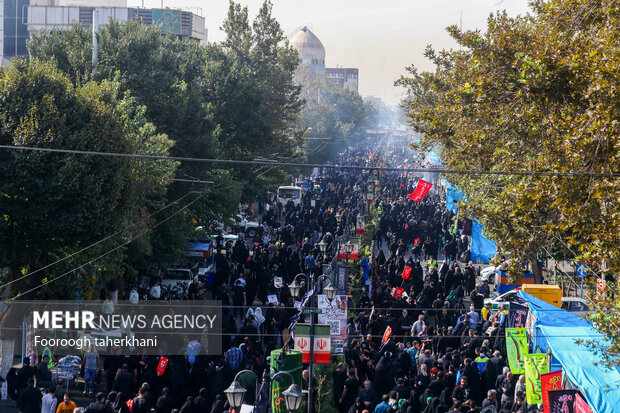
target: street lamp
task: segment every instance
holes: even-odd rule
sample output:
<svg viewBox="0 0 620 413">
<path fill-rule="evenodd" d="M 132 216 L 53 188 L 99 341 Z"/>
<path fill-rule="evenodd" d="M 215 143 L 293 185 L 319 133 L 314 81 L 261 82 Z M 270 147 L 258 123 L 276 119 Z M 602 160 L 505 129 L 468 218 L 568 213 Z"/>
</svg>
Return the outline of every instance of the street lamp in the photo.
<svg viewBox="0 0 620 413">
<path fill-rule="evenodd" d="M 284 396 L 286 407 L 289 412 L 293 412 L 299 410 L 304 396 L 295 383 L 293 376 L 289 373 L 285 371 L 279 371 L 272 375 L 265 374 L 263 380 L 259 387 L 259 379 L 255 372 L 248 370 L 242 370 L 236 374 L 232 384 L 228 389 L 224 390 L 228 401 L 233 410 L 238 412 L 242 406 L 245 394 L 247 390 L 239 384 L 238 378 L 243 374 L 251 374 L 255 377 L 256 383 L 256 391 L 255 408 L 259 402 L 260 392 L 265 383 L 276 379 L 279 375 L 284 375 L 288 376 L 292 383 L 287 390 L 283 391 L 282 394 Z"/>
<path fill-rule="evenodd" d="M 232 383 L 224 392 L 227 398 L 230 405 L 235 411 L 239 411 L 243 403 L 244 398 L 247 390 L 243 387 L 240 384 L 236 379 Z"/>
<path fill-rule="evenodd" d="M 326 251 L 328 244 L 323 240 L 325 239 L 321 239 L 321 241 L 317 244 L 321 253 L 324 254 Z"/>
<path fill-rule="evenodd" d="M 350 254 L 353 252 L 354 248 L 354 244 L 349 240 L 345 245 L 345 251 L 347 255 L 347 259 L 348 259 Z"/>
<path fill-rule="evenodd" d="M 326 297 L 330 302 L 334 300 L 335 296 L 336 296 L 337 290 L 330 285 L 332 284 L 329 284 L 325 289 L 324 287 L 324 292 Z"/>
<path fill-rule="evenodd" d="M 295 280 L 293 280 L 293 282 L 288 286 L 290 294 L 293 298 L 297 298 L 299 295 L 301 289 L 301 285 Z"/>
<path fill-rule="evenodd" d="M 304 395 L 299 389 L 297 385 L 293 383 L 289 388 L 282 393 L 285 399 L 285 403 L 288 410 L 292 412 L 298 410 L 301 406 L 303 399 Z"/>
<path fill-rule="evenodd" d="M 309 282 L 309 280 L 308 276 L 304 273 L 299 273 L 294 278 L 292 283 L 288 286 L 290 294 L 293 298 L 298 298 L 302 285 L 297 282 L 297 277 L 301 276 L 305 277 L 307 282 Z"/>
<path fill-rule="evenodd" d="M 342 214 L 338 211 L 335 216 L 336 220 L 336 221 L 339 225 L 342 220 Z"/>
</svg>

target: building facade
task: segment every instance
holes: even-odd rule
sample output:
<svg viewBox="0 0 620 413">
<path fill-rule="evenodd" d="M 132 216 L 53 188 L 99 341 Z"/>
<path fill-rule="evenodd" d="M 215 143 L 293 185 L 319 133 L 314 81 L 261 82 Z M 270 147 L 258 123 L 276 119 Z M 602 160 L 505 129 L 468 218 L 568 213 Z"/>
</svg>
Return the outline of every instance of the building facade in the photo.
<svg viewBox="0 0 620 413">
<path fill-rule="evenodd" d="M 359 80 L 359 68 L 326 68 L 325 71 L 327 78 L 334 84 L 342 88 L 358 92 Z"/>
<path fill-rule="evenodd" d="M 297 50 L 299 57 L 299 66 L 308 69 L 312 75 L 324 75 L 334 84 L 340 87 L 350 90 L 358 91 L 358 85 L 359 69 L 355 68 L 325 68 L 325 58 L 326 54 L 324 46 L 317 36 L 306 27 L 304 26 L 290 39 L 290 46 Z"/>
<path fill-rule="evenodd" d="M 28 56 L 26 42 L 32 32 L 56 29 L 62 30 L 70 28 L 74 24 L 79 24 L 86 28 L 92 27 L 94 14 L 96 17 L 96 23 L 98 27 L 104 26 L 112 19 L 122 22 L 126 22 L 134 18 L 144 24 L 162 25 L 162 33 L 172 33 L 184 40 L 191 40 L 206 44 L 208 31 L 205 26 L 205 18 L 191 12 L 175 9 L 158 9 L 126 8 L 126 0 L 0 0 L 0 10 L 3 14 L 0 18 L 0 46 L 2 66 L 7 66 L 12 58 L 18 56 Z"/>
</svg>

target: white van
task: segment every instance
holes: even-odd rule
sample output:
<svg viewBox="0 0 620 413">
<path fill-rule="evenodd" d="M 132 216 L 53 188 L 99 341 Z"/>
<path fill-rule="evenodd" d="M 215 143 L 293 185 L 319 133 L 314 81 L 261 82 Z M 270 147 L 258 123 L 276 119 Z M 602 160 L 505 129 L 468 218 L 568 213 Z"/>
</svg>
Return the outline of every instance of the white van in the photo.
<svg viewBox="0 0 620 413">
<path fill-rule="evenodd" d="M 279 186 L 277 196 L 279 202 L 284 206 L 290 200 L 292 200 L 295 206 L 300 205 L 302 198 L 302 192 L 303 192 L 302 188 L 295 186 Z"/>
</svg>

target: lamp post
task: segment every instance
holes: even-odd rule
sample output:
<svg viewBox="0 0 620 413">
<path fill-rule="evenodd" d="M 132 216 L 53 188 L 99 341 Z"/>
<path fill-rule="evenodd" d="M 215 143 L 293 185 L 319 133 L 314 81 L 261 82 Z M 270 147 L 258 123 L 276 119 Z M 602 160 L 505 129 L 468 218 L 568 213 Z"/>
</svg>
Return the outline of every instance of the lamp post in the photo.
<svg viewBox="0 0 620 413">
<path fill-rule="evenodd" d="M 354 248 L 354 244 L 349 240 L 345 245 L 345 250 L 347 262 L 349 259 L 349 257 L 351 253 L 352 253 Z"/>
<path fill-rule="evenodd" d="M 309 384 L 308 395 L 308 400 L 309 412 L 313 413 L 313 394 L 312 387 L 314 348 L 315 322 L 314 314 L 312 311 L 314 304 L 314 299 L 317 289 L 327 276 L 322 274 L 314 283 L 314 276 L 311 276 L 309 288 L 313 291 L 310 300 L 311 311 L 310 314 L 310 329 L 309 333 L 310 337 L 309 358 L 308 371 L 309 375 L 308 380 Z M 301 273 L 296 275 L 291 284 L 289 284 L 289 292 L 293 298 L 298 298 L 300 293 L 301 287 L 297 282 L 297 277 L 302 276 L 308 278 L 307 274 Z M 323 289 L 327 299 L 331 302 L 335 297 L 337 290 L 330 285 Z"/>
<path fill-rule="evenodd" d="M 235 412 L 239 412 L 243 402 L 245 394 L 248 391 L 239 383 L 238 378 L 244 374 L 251 374 L 255 377 L 256 383 L 256 389 L 255 408 L 258 404 L 261 390 L 265 383 L 274 380 L 280 375 L 284 375 L 288 376 L 292 383 L 287 390 L 281 393 L 284 396 L 286 408 L 290 412 L 298 411 L 303 400 L 303 394 L 295 383 L 291 374 L 285 371 L 281 371 L 277 372 L 272 375 L 265 374 L 264 378 L 259 388 L 259 379 L 255 372 L 251 370 L 242 370 L 236 374 L 232 383 L 224 392 L 230 405 Z"/>
</svg>

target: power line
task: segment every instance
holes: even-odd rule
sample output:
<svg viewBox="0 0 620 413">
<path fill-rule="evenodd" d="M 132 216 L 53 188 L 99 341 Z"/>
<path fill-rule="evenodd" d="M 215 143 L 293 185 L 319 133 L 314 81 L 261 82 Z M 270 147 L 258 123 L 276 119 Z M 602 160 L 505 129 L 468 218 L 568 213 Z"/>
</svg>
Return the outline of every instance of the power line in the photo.
<svg viewBox="0 0 620 413">
<path fill-rule="evenodd" d="M 228 165 L 262 165 L 290 167 L 324 168 L 346 170 L 390 171 L 403 172 L 422 172 L 467 175 L 497 175 L 567 177 L 612 178 L 620 178 L 620 173 L 563 172 L 541 171 L 501 171 L 479 170 L 451 170 L 443 168 L 406 168 L 388 167 L 341 165 L 317 164 L 272 161 L 199 158 L 119 153 L 46 148 L 6 145 L 0 145 L 0 149 L 31 151 L 83 155 L 87 155 L 144 159 L 189 162 L 197 162 Z"/>
<path fill-rule="evenodd" d="M 194 191 L 190 191 L 184 195 L 155 212 L 144 217 L 138 221 L 131 224 L 110 235 L 83 248 L 58 260 L 38 269 L 6 283 L 0 286 L 0 291 L 16 282 L 31 276 L 68 259 L 110 239 L 149 219 L 173 205 L 179 202 L 191 194 L 196 192 Z"/>
<path fill-rule="evenodd" d="M 163 220 L 127 241 L 108 251 L 58 276 L 52 279 L 48 282 L 37 286 L 24 292 L 18 293 L 21 295 L 25 295 L 64 277 L 70 274 L 84 266 L 93 263 L 93 262 L 102 258 L 130 243 L 161 225 L 188 208 L 206 194 L 206 192 L 202 192 L 199 196 Z M 4 301 L 7 302 L 12 299 L 8 299 Z"/>
</svg>

